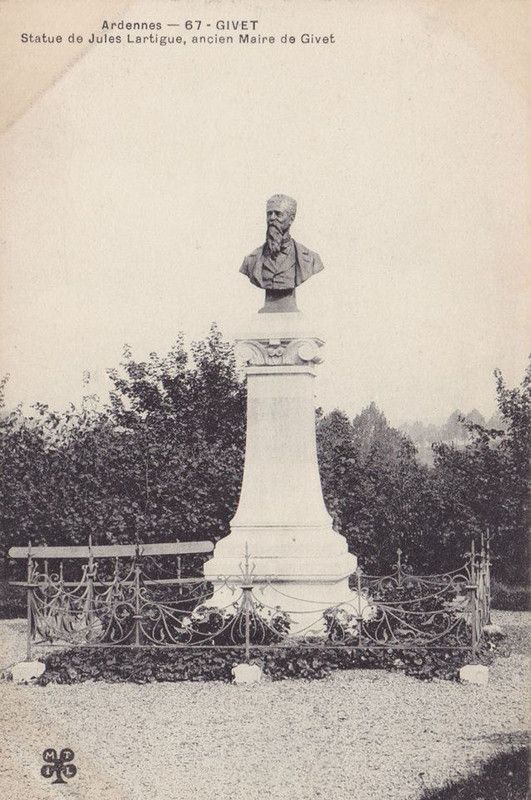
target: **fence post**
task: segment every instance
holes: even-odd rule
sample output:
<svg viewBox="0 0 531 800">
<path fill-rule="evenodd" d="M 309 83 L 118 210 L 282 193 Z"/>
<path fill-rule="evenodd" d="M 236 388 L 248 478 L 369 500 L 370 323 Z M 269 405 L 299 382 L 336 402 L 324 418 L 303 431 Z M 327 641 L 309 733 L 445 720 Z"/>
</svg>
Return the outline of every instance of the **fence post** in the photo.
<svg viewBox="0 0 531 800">
<path fill-rule="evenodd" d="M 245 658 L 247 664 L 250 660 L 250 602 L 251 604 L 250 594 L 252 590 L 251 586 L 243 586 L 243 598 L 245 607 L 244 611 L 245 615 Z"/>
<path fill-rule="evenodd" d="M 33 591 L 30 585 L 32 580 L 32 574 L 33 570 L 31 550 L 31 539 L 28 542 L 27 578 L 27 590 L 26 594 L 27 606 L 27 625 L 26 648 L 26 660 L 31 662 L 32 652 L 32 595 Z"/>
<path fill-rule="evenodd" d="M 43 570 L 45 579 L 44 582 L 44 588 L 43 611 L 43 615 L 46 620 L 48 613 L 48 568 L 48 559 L 44 559 Z"/>
<path fill-rule="evenodd" d="M 134 618 L 135 623 L 134 626 L 135 645 L 136 647 L 140 646 L 141 633 L 140 622 L 141 618 L 140 609 L 140 567 L 138 562 L 139 554 L 139 546 L 137 543 L 135 557 L 134 580 L 135 613 Z"/>
<path fill-rule="evenodd" d="M 362 596 L 362 583 L 361 585 L 362 571 L 358 564 L 356 571 L 357 585 L 357 599 L 358 611 L 357 615 L 358 637 L 358 647 L 362 647 L 362 638 L 363 634 L 362 629 L 363 619 Z"/>
<path fill-rule="evenodd" d="M 473 539 L 471 543 L 470 560 L 470 582 L 468 587 L 469 593 L 469 605 L 471 620 L 471 657 L 472 663 L 476 663 L 477 657 L 478 635 L 477 619 L 478 615 L 477 603 L 478 599 L 477 595 L 478 583 L 477 585 L 478 574 L 476 562 L 475 544 Z"/>
<path fill-rule="evenodd" d="M 87 573 L 87 592 L 85 606 L 85 623 L 87 630 L 87 638 L 88 638 L 93 619 L 93 589 L 94 565 L 92 547 L 92 536 L 89 534 L 88 546 L 89 550 Z"/>
<path fill-rule="evenodd" d="M 243 564 L 239 563 L 243 579 L 241 584 L 242 594 L 242 604 L 244 615 L 245 637 L 245 659 L 248 664 L 250 660 L 250 614 L 253 607 L 252 592 L 253 588 L 252 575 L 254 568 L 250 569 L 250 561 L 248 543 L 246 540 L 245 547 L 244 560 Z"/>
<path fill-rule="evenodd" d="M 471 641 L 471 649 L 472 663 L 476 663 L 477 657 L 478 634 L 477 625 L 477 587 L 475 584 L 471 586 L 471 600 L 472 618 Z"/>
<path fill-rule="evenodd" d="M 490 527 L 487 528 L 485 555 L 485 585 L 486 607 L 486 620 L 487 624 L 491 625 L 491 595 L 490 572 Z"/>
<path fill-rule="evenodd" d="M 483 531 L 481 533 L 481 545 L 479 567 L 479 600 L 480 618 L 481 632 L 483 628 L 487 621 L 487 602 L 486 579 L 486 560 L 485 539 Z"/>
</svg>

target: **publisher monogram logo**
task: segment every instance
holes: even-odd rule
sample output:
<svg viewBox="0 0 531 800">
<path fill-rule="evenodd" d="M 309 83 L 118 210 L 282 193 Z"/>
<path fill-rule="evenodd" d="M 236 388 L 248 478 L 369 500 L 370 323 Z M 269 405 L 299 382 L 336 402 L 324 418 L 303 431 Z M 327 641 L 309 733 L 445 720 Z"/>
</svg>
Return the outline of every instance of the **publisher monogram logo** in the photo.
<svg viewBox="0 0 531 800">
<path fill-rule="evenodd" d="M 58 757 L 57 752 L 54 748 L 47 748 L 43 753 L 43 759 L 45 763 L 41 768 L 41 775 L 48 779 L 56 776 L 52 783 L 55 784 L 66 784 L 65 778 L 71 779 L 77 774 L 77 767 L 73 764 L 74 752 L 71 748 L 63 748 Z"/>
</svg>

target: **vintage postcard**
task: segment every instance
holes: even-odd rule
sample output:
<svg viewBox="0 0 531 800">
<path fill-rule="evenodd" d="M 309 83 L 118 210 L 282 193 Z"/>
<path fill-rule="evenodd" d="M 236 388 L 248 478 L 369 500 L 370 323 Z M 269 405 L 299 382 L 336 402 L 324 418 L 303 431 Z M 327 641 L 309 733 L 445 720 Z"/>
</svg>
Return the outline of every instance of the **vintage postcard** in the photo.
<svg viewBox="0 0 531 800">
<path fill-rule="evenodd" d="M 528 629 L 527 533 L 530 396 L 529 351 L 529 1 L 509 0 L 4 0 L 0 4 L 0 174 L 1 188 L 0 459 L 0 793 L 7 798 L 273 800 L 431 800 L 527 796 L 526 682 Z"/>
</svg>

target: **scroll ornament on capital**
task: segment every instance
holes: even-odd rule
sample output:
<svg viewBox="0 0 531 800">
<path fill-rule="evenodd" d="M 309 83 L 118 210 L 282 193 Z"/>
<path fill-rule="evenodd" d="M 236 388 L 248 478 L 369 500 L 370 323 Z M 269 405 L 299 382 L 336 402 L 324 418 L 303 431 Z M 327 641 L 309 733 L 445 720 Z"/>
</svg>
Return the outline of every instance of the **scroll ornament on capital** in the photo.
<svg viewBox="0 0 531 800">
<path fill-rule="evenodd" d="M 242 340 L 237 343 L 235 351 L 235 356 L 247 366 L 285 366 L 317 364 L 323 361 L 320 350 L 323 344 L 322 340 L 310 338 L 302 338 L 298 339 L 280 339 Z"/>
</svg>

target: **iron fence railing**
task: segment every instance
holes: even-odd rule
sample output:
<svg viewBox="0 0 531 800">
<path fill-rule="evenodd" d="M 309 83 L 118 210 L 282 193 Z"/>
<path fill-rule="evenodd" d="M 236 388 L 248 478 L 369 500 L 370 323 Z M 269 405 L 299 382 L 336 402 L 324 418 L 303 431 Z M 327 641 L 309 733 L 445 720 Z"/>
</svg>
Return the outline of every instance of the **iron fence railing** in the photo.
<svg viewBox="0 0 531 800">
<path fill-rule="evenodd" d="M 385 576 L 366 575 L 360 568 L 352 577 L 352 600 L 329 606 L 302 600 L 286 592 L 286 585 L 266 576 L 254 576 L 251 556 L 246 552 L 239 576 L 218 576 L 214 581 L 182 576 L 180 555 L 174 577 L 150 577 L 150 573 L 160 575 L 157 547 L 150 544 L 148 553 L 139 544 L 125 556 L 114 556 L 110 565 L 108 555 L 88 544 L 82 556 L 84 562 L 76 577 L 55 554 L 49 559 L 45 548 L 26 548 L 27 580 L 11 582 L 26 589 L 27 605 L 27 659 L 31 659 L 34 644 L 110 647 L 240 648 L 248 661 L 253 648 L 309 647 L 408 650 L 460 649 L 476 660 L 485 625 L 490 621 L 490 552 L 484 541 L 477 551 L 473 543 L 461 568 L 438 575 L 412 575 L 402 563 L 400 550 L 395 571 Z"/>
</svg>

